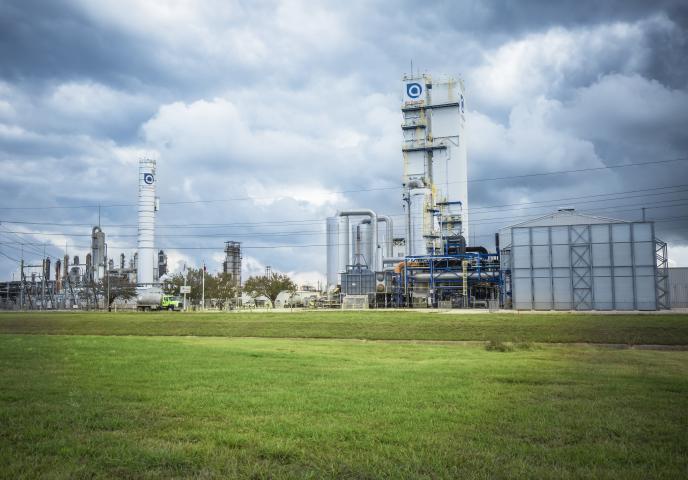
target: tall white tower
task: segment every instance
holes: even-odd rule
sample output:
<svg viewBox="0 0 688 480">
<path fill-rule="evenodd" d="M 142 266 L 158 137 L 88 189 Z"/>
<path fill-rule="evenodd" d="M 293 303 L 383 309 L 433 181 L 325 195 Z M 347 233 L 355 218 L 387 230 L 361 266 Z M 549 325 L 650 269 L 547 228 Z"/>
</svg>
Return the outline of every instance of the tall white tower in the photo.
<svg viewBox="0 0 688 480">
<path fill-rule="evenodd" d="M 433 78 L 428 74 L 403 76 L 402 128 L 404 140 L 402 148 L 404 167 L 404 198 L 408 202 L 407 235 L 407 249 L 409 255 L 423 255 L 442 252 L 443 240 L 450 238 L 456 239 L 461 235 L 468 240 L 467 154 L 466 150 L 464 90 L 463 82 L 447 77 Z"/>
<path fill-rule="evenodd" d="M 157 210 L 156 187 L 156 161 L 152 159 L 139 159 L 138 204 L 138 250 L 137 283 L 141 285 L 149 285 L 154 283 L 154 270 L 156 263 L 156 255 L 154 243 L 155 233 L 155 214 Z"/>
</svg>

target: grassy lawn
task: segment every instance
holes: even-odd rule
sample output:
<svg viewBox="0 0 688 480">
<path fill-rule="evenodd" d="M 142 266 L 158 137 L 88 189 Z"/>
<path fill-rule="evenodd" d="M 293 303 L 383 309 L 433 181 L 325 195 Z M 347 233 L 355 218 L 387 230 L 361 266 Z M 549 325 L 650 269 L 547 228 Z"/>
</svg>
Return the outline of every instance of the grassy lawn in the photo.
<svg viewBox="0 0 688 480">
<path fill-rule="evenodd" d="M 56 313 L 50 312 L 0 313 L 0 333 L 108 335 L 194 335 L 199 336 L 337 338 L 406 340 L 495 340 L 521 342 L 583 342 L 604 343 L 688 345 L 688 315 L 649 315 L 539 314 L 447 315 L 434 313 L 369 311 L 371 312 L 350 312 L 259 313 L 243 314 L 228 313 L 184 314 L 177 312 L 149 313 Z"/>
<path fill-rule="evenodd" d="M 286 314 L 74 313 L 0 313 L 0 478 L 431 478 L 685 478 L 688 470 L 688 351 L 616 350 L 591 346 L 546 346 L 546 342 L 570 342 L 688 345 L 688 315 L 447 315 L 413 312 L 313 312 Z M 489 351 L 482 345 L 382 343 L 367 340 L 486 340 L 515 342 L 513 351 Z"/>
<path fill-rule="evenodd" d="M 688 467 L 688 352 L 613 350 L 590 347 L 542 347 L 495 353 L 476 346 L 371 343 L 353 340 L 296 340 L 282 339 L 9 335 L 0 335 L 0 476 L 7 478 L 176 478 L 608 478 L 612 479 L 685 478 Z"/>
</svg>

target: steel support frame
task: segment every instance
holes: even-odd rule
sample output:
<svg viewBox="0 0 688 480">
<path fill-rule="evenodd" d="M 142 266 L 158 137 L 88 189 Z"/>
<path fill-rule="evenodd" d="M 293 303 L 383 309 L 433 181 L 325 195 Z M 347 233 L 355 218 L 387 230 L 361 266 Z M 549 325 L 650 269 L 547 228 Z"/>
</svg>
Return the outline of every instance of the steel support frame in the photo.
<svg viewBox="0 0 688 480">
<path fill-rule="evenodd" d="M 668 249 L 666 243 L 659 239 L 655 238 L 655 246 L 656 264 L 655 269 L 657 308 L 658 309 L 671 309 L 668 263 Z"/>
<path fill-rule="evenodd" d="M 428 289 L 431 293 L 431 304 L 433 308 L 437 306 L 438 300 L 437 296 L 438 290 L 455 290 L 460 291 L 463 283 L 461 265 L 465 259 L 471 263 L 470 273 L 478 273 L 478 280 L 469 280 L 469 284 L 488 283 L 493 285 L 501 292 L 503 277 L 500 273 L 499 254 L 487 254 L 471 252 L 464 254 L 450 255 L 405 256 L 404 261 L 403 284 L 401 278 L 397 277 L 397 285 L 403 285 L 404 292 L 397 292 L 398 297 L 404 296 L 407 306 L 412 306 L 413 291 L 415 284 L 413 278 L 415 273 L 429 273 Z M 435 277 L 435 273 L 449 273 L 454 274 L 455 278 L 449 279 L 445 278 L 440 281 L 442 285 L 438 285 Z M 498 274 L 488 279 L 480 279 L 482 273 Z"/>
</svg>

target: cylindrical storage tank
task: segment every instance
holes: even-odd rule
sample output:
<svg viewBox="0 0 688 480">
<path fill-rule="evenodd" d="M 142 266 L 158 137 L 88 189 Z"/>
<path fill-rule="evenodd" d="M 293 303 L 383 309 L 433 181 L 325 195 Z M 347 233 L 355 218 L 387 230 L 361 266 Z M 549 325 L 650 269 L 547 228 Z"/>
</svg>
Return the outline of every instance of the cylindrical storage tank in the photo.
<svg viewBox="0 0 688 480">
<path fill-rule="evenodd" d="M 427 251 L 426 240 L 424 236 L 427 230 L 426 225 L 430 219 L 426 218 L 429 214 L 426 211 L 426 206 L 430 193 L 429 188 L 416 188 L 409 191 L 410 199 L 410 226 L 409 233 L 411 237 L 408 243 L 409 255 L 426 255 Z"/>
<path fill-rule="evenodd" d="M 345 273 L 347 266 L 351 263 L 350 242 L 349 217 L 339 217 L 338 222 L 338 257 L 338 273 Z"/>
<path fill-rule="evenodd" d="M 138 248 L 137 283 L 144 285 L 153 283 L 154 279 L 155 257 L 154 237 L 155 231 L 155 172 L 156 164 L 155 160 L 149 159 L 143 159 L 139 160 L 138 197 Z"/>
<path fill-rule="evenodd" d="M 338 265 L 339 257 L 338 253 L 339 230 L 339 217 L 333 216 L 326 219 L 326 250 L 327 272 L 327 283 L 328 287 L 332 286 L 337 284 L 337 278 L 339 271 Z"/>
</svg>

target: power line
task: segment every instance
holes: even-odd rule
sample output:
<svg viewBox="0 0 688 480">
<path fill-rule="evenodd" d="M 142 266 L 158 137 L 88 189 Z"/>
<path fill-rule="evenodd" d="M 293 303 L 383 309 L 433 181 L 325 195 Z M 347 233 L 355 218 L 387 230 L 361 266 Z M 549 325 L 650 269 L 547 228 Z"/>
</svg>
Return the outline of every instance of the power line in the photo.
<svg viewBox="0 0 688 480">
<path fill-rule="evenodd" d="M 611 212 L 617 212 L 638 211 L 640 207 L 647 205 L 654 205 L 657 203 L 673 202 L 687 200 L 688 198 L 681 198 L 683 199 L 667 200 L 663 202 L 647 203 L 642 203 L 630 205 L 622 205 L 614 207 L 581 211 L 580 213 Z M 469 226 L 493 223 L 501 223 L 499 222 L 493 222 L 493 220 L 507 220 L 517 218 L 525 218 L 536 217 L 552 213 L 551 210 L 548 212 L 533 213 L 524 215 L 513 215 L 506 217 L 491 217 L 469 222 Z M 666 208 L 688 205 L 688 203 L 684 202 L 670 205 L 646 206 L 647 209 Z M 617 208 L 619 207 L 636 207 L 634 208 Z"/>
<path fill-rule="evenodd" d="M 594 194 L 572 197 L 552 198 L 544 200 L 478 207 L 466 209 L 465 212 L 475 215 L 486 213 L 492 209 L 504 210 L 505 207 L 513 206 L 532 205 L 520 209 L 531 209 L 548 208 L 548 205 L 534 205 L 536 204 L 552 202 L 562 202 L 593 197 L 605 197 L 617 195 L 624 195 L 617 198 L 609 198 L 601 199 L 606 201 L 623 200 L 629 198 L 641 198 L 647 196 L 669 195 L 686 192 L 688 189 L 663 192 L 648 193 L 641 195 L 625 195 L 631 193 L 646 192 L 663 189 L 674 189 L 688 186 L 688 184 L 677 185 L 599 194 Z M 166 224 L 158 224 L 155 228 L 209 228 L 238 226 L 270 226 L 316 224 L 326 220 L 322 219 L 311 219 L 276 221 L 254 222 L 208 223 Z M 49 226 L 80 227 L 86 226 L 91 227 L 91 223 L 38 222 L 19 220 L 10 220 L 2 219 L 0 223 Z M 102 224 L 103 228 L 136 228 L 139 226 L 132 224 Z M 405 213 L 391 214 L 392 217 L 407 217 Z M 600 201 L 599 199 L 579 202 L 576 203 L 594 203 Z"/>
<path fill-rule="evenodd" d="M 688 160 L 688 157 L 673 158 L 675 159 L 662 160 L 643 162 L 620 164 L 569 170 L 565 170 L 553 172 L 547 172 L 528 174 L 499 177 L 475 179 L 466 181 L 469 183 L 512 179 L 543 176 L 576 173 L 598 171 L 609 169 L 630 167 L 637 166 L 657 164 L 662 164 L 680 161 L 684 161 Z M 451 183 L 467 183 L 465 182 L 448 182 Z"/>
<path fill-rule="evenodd" d="M 593 197 L 598 197 L 627 194 L 628 193 L 635 193 L 647 191 L 651 191 L 661 189 L 688 187 L 688 184 L 683 184 L 679 185 L 664 187 L 658 187 L 620 192 L 597 194 L 591 194 L 580 196 L 563 198 L 559 198 L 527 202 L 521 202 L 509 204 L 497 205 L 493 205 L 481 207 L 468 208 L 467 213 L 477 214 L 482 213 L 475 210 L 492 209 L 503 209 L 503 207 L 527 205 L 540 203 L 559 202 L 582 199 Z M 674 191 L 666 192 L 647 193 L 642 195 L 632 196 L 626 196 L 618 198 L 606 198 L 600 200 L 608 201 L 629 198 L 635 198 L 648 196 L 667 195 L 688 191 L 688 188 Z M 595 200 L 590 202 L 601 201 L 599 200 Z M 541 207 L 532 207 L 535 208 L 543 208 Z"/>
<path fill-rule="evenodd" d="M 236 237 L 273 237 L 296 236 L 324 234 L 323 228 L 316 230 L 299 230 L 280 232 L 246 232 L 242 233 L 232 232 L 198 233 L 168 234 L 157 234 L 156 238 L 219 238 L 231 236 Z M 636 208 L 618 208 L 622 207 L 644 207 L 648 209 L 667 208 L 686 205 L 686 203 L 673 203 L 681 201 L 688 200 L 687 198 L 662 200 L 650 203 L 645 202 L 636 204 L 614 206 L 600 209 L 587 210 L 582 213 L 611 212 L 624 212 L 636 210 Z M 525 219 L 540 216 L 549 212 L 538 212 L 532 214 L 482 218 L 469 223 L 470 226 L 477 226 L 522 218 Z M 77 237 L 89 237 L 92 235 L 85 233 L 51 232 L 27 232 L 6 230 L 7 233 L 22 235 L 35 235 Z M 137 234 L 109 234 L 109 238 L 136 238 Z M 538 206 L 533 208 L 547 208 L 547 206 Z M 578 202 L 582 204 L 591 202 Z M 51 248 L 59 248 L 52 245 Z M 598 202 L 596 199 L 593 203 Z"/>
<path fill-rule="evenodd" d="M 519 175 L 513 175 L 498 177 L 470 179 L 445 183 L 449 184 L 486 182 L 525 178 L 598 171 L 647 165 L 665 164 L 675 162 L 688 160 L 688 157 L 679 157 L 671 159 L 641 162 L 608 165 L 578 169 L 534 173 Z M 59 206 L 25 207 L 0 207 L 0 210 L 22 210 L 55 209 L 96 208 L 105 208 L 128 207 L 136 206 L 137 204 L 132 203 L 130 204 L 102 204 Z M 238 201 L 259 200 L 290 198 L 289 196 L 284 196 L 252 197 L 238 197 L 223 199 L 216 199 L 170 202 L 161 202 L 162 205 L 201 204 L 206 203 L 218 203 Z M 397 186 L 369 188 L 365 189 L 332 191 L 327 193 L 333 194 L 346 193 L 355 193 L 399 189 L 401 186 Z"/>
<path fill-rule="evenodd" d="M 19 262 L 20 260 L 9 256 L 3 252 L 1 251 L 0 250 L 0 255 L 1 255 L 6 258 L 10 260 L 15 262 Z"/>
<path fill-rule="evenodd" d="M 43 253 L 32 247 L 27 247 L 27 250 L 32 253 L 40 255 L 43 255 Z M 0 231 L 0 235 L 4 235 L 5 237 L 10 238 L 12 238 L 5 234 L 8 233 L 13 233 L 15 232 L 11 232 L 4 228 L 4 226 L 0 225 L 3 229 L 3 231 Z M 12 235 L 20 240 L 24 240 L 22 238 L 15 234 Z"/>
<path fill-rule="evenodd" d="M 242 249 L 248 250 L 257 249 L 272 249 L 295 248 L 306 248 L 327 247 L 326 243 L 320 243 L 316 244 L 300 244 L 278 245 L 242 245 Z M 219 251 L 222 247 L 218 245 L 206 247 L 198 246 L 175 246 L 167 245 L 158 247 L 161 249 L 186 251 L 184 250 L 213 251 Z M 665 223 L 674 222 L 688 218 L 688 216 L 673 216 L 652 220 L 656 223 Z M 125 249 L 135 248 L 135 246 L 128 246 L 122 245 L 120 246 L 112 246 L 112 248 Z M 486 237 L 493 238 L 494 234 L 482 234 L 475 236 L 483 238 Z M 80 246 L 80 248 L 91 248 L 86 246 Z"/>
</svg>

